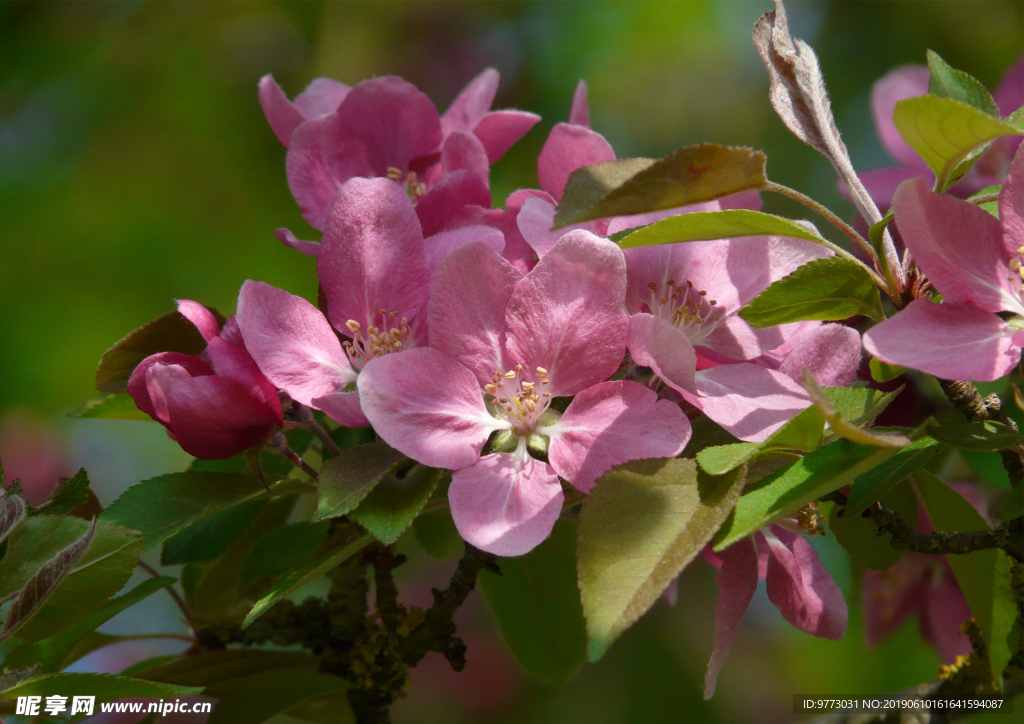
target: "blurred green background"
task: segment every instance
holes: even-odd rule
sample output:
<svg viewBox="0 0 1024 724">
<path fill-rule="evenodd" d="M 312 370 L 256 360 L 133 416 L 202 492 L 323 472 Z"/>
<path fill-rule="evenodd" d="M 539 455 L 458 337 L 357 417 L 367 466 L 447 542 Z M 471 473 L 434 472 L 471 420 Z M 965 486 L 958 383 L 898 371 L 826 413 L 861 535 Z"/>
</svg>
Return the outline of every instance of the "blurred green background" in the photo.
<svg viewBox="0 0 1024 724">
<path fill-rule="evenodd" d="M 284 150 L 267 127 L 255 95 L 258 77 L 271 71 L 291 97 L 321 74 L 352 84 L 375 75 L 398 74 L 417 84 L 443 109 L 465 83 L 487 65 L 502 72 L 497 107 L 517 107 L 540 113 L 544 120 L 491 171 L 496 203 L 516 188 L 537 186 L 535 161 L 550 126 L 566 117 L 573 88 L 581 76 L 589 83 L 593 127 L 607 137 L 620 156 L 659 156 L 683 145 L 709 140 L 766 149 L 770 175 L 850 215 L 853 209 L 839 198 L 828 162 L 790 136 L 768 105 L 766 74 L 749 39 L 755 20 L 772 6 L 765 2 L 473 2 L 0 2 L 0 403 L 5 454 L 64 470 L 86 464 L 105 503 L 141 477 L 182 467 L 187 460 L 154 423 L 69 420 L 65 414 L 93 395 L 95 362 L 111 343 L 141 324 L 172 309 L 174 298 L 193 298 L 231 313 L 238 288 L 247 277 L 263 280 L 311 298 L 315 293 L 314 263 L 275 241 L 274 228 L 288 226 L 302 238 L 315 238 L 290 197 L 284 175 Z M 702 674 L 710 653 L 715 592 L 710 567 L 699 562 L 685 575 L 676 609 L 661 603 L 597 665 L 589 666 L 565 689 L 555 691 L 522 678 L 490 630 L 483 611 L 466 613 L 480 620 L 478 654 L 461 678 L 428 665 L 394 715 L 397 722 L 541 722 L 790 721 L 793 695 L 880 695 L 935 676 L 938 658 L 919 643 L 912 623 L 879 651 L 865 651 L 859 620 L 857 576 L 825 540 L 826 561 L 853 603 L 851 631 L 840 644 L 815 640 L 788 627 L 761 592 L 744 622 L 712 703 L 701 701 Z M 871 83 L 895 65 L 922 61 L 928 47 L 993 88 L 1023 47 L 1024 3 L 968 0 L 939 2 L 789 2 L 792 31 L 816 47 L 828 81 L 838 122 L 858 169 L 890 163 L 875 137 L 867 106 Z M 769 210 L 800 211 L 769 201 Z"/>
</svg>

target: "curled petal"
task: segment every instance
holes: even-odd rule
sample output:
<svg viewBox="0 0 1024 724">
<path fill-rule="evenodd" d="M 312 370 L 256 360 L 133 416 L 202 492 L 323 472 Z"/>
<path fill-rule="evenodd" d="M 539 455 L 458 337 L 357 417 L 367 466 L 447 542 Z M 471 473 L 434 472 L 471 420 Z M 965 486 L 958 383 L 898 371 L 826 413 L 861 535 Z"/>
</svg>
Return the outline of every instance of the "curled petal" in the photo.
<svg viewBox="0 0 1024 724">
<path fill-rule="evenodd" d="M 758 579 L 758 557 L 753 541 L 746 538 L 732 545 L 720 554 L 720 569 L 716 577 L 719 593 L 715 611 L 715 633 L 713 650 L 705 678 L 704 699 L 710 699 L 715 691 L 717 679 L 728 653 L 738 625 L 756 590 Z"/>
<path fill-rule="evenodd" d="M 453 518 L 461 536 L 476 547 L 499 556 L 516 556 L 525 554 L 542 542 L 550 533 L 560 513 L 564 495 L 554 470 L 547 464 L 529 457 L 524 450 L 520 453 L 499 453 L 486 456 L 473 465 L 454 472 L 448 494 Z"/>
<path fill-rule="evenodd" d="M 500 76 L 497 70 L 488 67 L 472 80 L 456 97 L 440 119 L 443 134 L 446 138 L 455 131 L 472 131 L 490 110 L 500 82 Z"/>
<path fill-rule="evenodd" d="M 568 123 L 590 128 L 590 117 L 587 96 L 587 86 L 585 81 L 581 79 L 578 84 L 575 90 L 570 111 Z"/>
<path fill-rule="evenodd" d="M 616 160 L 615 153 L 609 143 L 599 134 L 579 125 L 560 123 L 553 128 L 538 158 L 538 177 L 542 188 L 558 200 L 562 197 L 565 186 L 572 172 L 584 166 Z"/>
<path fill-rule="evenodd" d="M 540 121 L 540 116 L 529 112 L 514 110 L 501 110 L 487 113 L 472 131 L 480 140 L 486 150 L 489 163 L 493 164 L 502 158 L 509 149 Z"/>
<path fill-rule="evenodd" d="M 311 400 L 311 406 L 321 410 L 334 420 L 346 427 L 361 427 L 371 424 L 362 411 L 358 391 L 353 390 L 349 392 L 339 391 Z"/>
<path fill-rule="evenodd" d="M 220 326 L 216 316 L 205 306 L 197 302 L 189 300 L 177 300 L 177 307 L 179 312 L 195 325 L 207 342 L 215 337 L 219 336 Z"/>
<path fill-rule="evenodd" d="M 675 457 L 681 453 L 690 437 L 691 425 L 678 405 L 666 400 L 659 400 L 655 392 L 638 383 L 620 380 L 604 382 L 593 386 L 576 395 L 559 421 L 551 427 L 537 429 L 542 434 L 550 435 L 549 458 L 552 467 L 579 490 L 589 492 L 596 480 L 614 466 L 628 461 L 648 458 Z"/>
<path fill-rule="evenodd" d="M 764 538 L 767 542 L 769 554 L 766 584 L 768 597 L 792 625 L 805 632 L 818 637 L 839 640 L 845 634 L 848 616 L 847 606 L 842 593 L 820 561 L 811 544 L 801 535 L 773 526 L 771 531 L 765 531 Z"/>
<path fill-rule="evenodd" d="M 258 92 L 259 100 L 268 122 L 278 139 L 284 146 L 288 148 L 293 131 L 305 120 L 304 115 L 287 98 L 272 76 L 268 74 L 261 78 L 258 85 Z"/>
<path fill-rule="evenodd" d="M 154 404 L 150 397 L 147 380 L 147 374 L 150 367 L 158 364 L 168 366 L 174 365 L 185 369 L 190 376 L 214 375 L 214 370 L 203 360 L 197 356 L 176 352 L 161 352 L 145 358 L 135 369 L 129 379 L 128 386 L 128 391 L 139 409 L 155 419 L 160 420 Z"/>
<path fill-rule="evenodd" d="M 318 242 L 299 240 L 294 233 L 285 228 L 280 228 L 275 231 L 275 235 L 282 244 L 303 254 L 311 257 L 318 258 L 321 250 L 321 244 Z"/>
<path fill-rule="evenodd" d="M 683 391 L 686 399 L 739 439 L 752 442 L 763 441 L 795 415 L 811 404 L 805 391 L 789 378 L 779 372 L 751 363 L 736 363 L 719 365 L 696 373 L 695 380 L 698 395 Z"/>
</svg>

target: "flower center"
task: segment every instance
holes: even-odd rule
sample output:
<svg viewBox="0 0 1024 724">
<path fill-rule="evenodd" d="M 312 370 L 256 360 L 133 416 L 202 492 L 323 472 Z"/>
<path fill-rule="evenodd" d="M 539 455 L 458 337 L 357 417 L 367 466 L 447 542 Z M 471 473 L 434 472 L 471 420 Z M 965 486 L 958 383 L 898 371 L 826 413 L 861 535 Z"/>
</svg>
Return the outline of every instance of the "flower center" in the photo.
<svg viewBox="0 0 1024 724">
<path fill-rule="evenodd" d="M 667 280 L 660 286 L 655 282 L 649 282 L 650 297 L 647 303 L 652 314 L 666 320 L 677 327 L 692 340 L 698 340 L 710 334 L 716 327 L 724 313 L 717 305 L 717 300 L 708 300 L 706 291 L 696 289 L 691 281 L 687 281 L 682 285 L 676 284 L 675 280 Z"/>
<path fill-rule="evenodd" d="M 418 180 L 417 174 L 411 170 L 403 179 L 402 171 L 395 167 L 388 167 L 387 172 L 388 178 L 401 184 L 407 183 L 407 189 L 414 202 L 414 203 L 427 193 L 427 187 L 425 183 Z"/>
<path fill-rule="evenodd" d="M 359 369 L 371 359 L 409 348 L 410 326 L 407 318 L 398 319 L 398 312 L 381 309 L 379 313 L 381 321 L 379 326 L 371 325 L 363 332 L 361 324 L 355 320 L 348 320 L 345 325 L 352 336 L 352 341 L 344 341 L 343 345 L 350 360 L 355 368 Z"/>
<path fill-rule="evenodd" d="M 1010 259 L 1008 265 L 1010 269 L 1014 273 L 1009 276 L 1008 280 L 1018 292 L 1018 296 L 1024 300 L 1024 247 L 1019 247 L 1016 251 L 1016 256 Z"/>
<path fill-rule="evenodd" d="M 537 426 L 539 420 L 549 407 L 552 395 L 547 389 L 550 384 L 546 369 L 537 366 L 535 376 L 525 374 L 523 366 L 520 364 L 505 373 L 497 369 L 490 384 L 485 385 L 485 392 L 491 396 L 496 404 L 493 407 L 497 417 L 508 421 L 518 436 L 529 436 Z"/>
<path fill-rule="evenodd" d="M 825 529 L 822 523 L 822 517 L 816 502 L 811 502 L 776 522 L 776 524 L 792 532 L 810 536 L 819 535 L 825 535 Z"/>
</svg>

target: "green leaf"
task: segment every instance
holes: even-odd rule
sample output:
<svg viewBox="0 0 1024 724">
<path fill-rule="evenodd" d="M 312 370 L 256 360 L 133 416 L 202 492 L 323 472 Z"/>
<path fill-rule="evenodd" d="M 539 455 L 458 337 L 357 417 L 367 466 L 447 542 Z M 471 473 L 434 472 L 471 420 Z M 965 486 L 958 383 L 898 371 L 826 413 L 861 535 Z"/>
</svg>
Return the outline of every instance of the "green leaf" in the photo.
<svg viewBox="0 0 1024 724">
<path fill-rule="evenodd" d="M 693 459 L 701 450 L 709 447 L 735 444 L 739 442 L 737 438 L 705 415 L 701 415 L 691 422 L 692 432 L 689 442 L 680 457 Z"/>
<path fill-rule="evenodd" d="M 862 266 L 842 257 L 825 257 L 803 264 L 786 277 L 774 282 L 739 311 L 740 317 L 759 329 L 787 323 L 808 320 L 841 320 L 857 315 L 865 315 L 880 321 L 884 320 L 878 289 Z"/>
<path fill-rule="evenodd" d="M 251 609 L 245 619 L 242 627 L 247 627 L 255 620 L 275 604 L 295 591 L 325 575 L 329 571 L 360 551 L 373 540 L 373 535 L 363 535 L 339 549 L 325 552 L 300 566 L 291 570 L 275 582 L 268 591 Z"/>
<path fill-rule="evenodd" d="M 936 53 L 929 49 L 927 53 L 927 61 L 930 72 L 929 93 L 936 96 L 951 98 L 978 109 L 995 118 L 1000 118 L 999 109 L 994 99 L 982 83 L 965 72 L 955 69 L 947 63 Z"/>
<path fill-rule="evenodd" d="M 161 565 L 173 565 L 201 561 L 213 560 L 223 554 L 248 528 L 268 502 L 265 498 L 257 498 L 240 503 L 197 521 L 166 540 L 161 551 Z"/>
<path fill-rule="evenodd" d="M 300 565 L 314 555 L 328 536 L 331 524 L 328 520 L 317 523 L 300 522 L 282 526 L 272 530 L 258 540 L 242 566 L 239 584 L 243 590 L 247 589 L 253 582 L 262 577 L 275 578 Z"/>
<path fill-rule="evenodd" d="M 1015 645 L 1010 636 L 1018 613 L 1011 582 L 1013 562 L 1003 550 L 989 549 L 962 555 L 948 555 L 947 559 L 975 618 L 987 646 L 993 674 L 998 688 L 1002 690 L 1002 674 L 1010 660 Z M 936 531 L 975 531 L 990 529 L 984 519 L 967 500 L 952 488 L 925 470 L 919 470 L 915 475 L 917 489 Z"/>
<path fill-rule="evenodd" d="M 16 495 L 9 495 L 0 487 L 0 540 L 6 545 L 7 538 L 18 525 L 25 519 L 27 512 L 27 507 L 23 499 Z M 0 554 L 0 562 L 4 556 Z"/>
<path fill-rule="evenodd" d="M 823 430 L 825 421 L 818 410 L 812 407 L 801 412 L 761 443 L 739 443 L 707 448 L 697 453 L 696 458 L 702 469 L 712 475 L 721 475 L 729 472 L 746 462 L 761 454 L 775 450 L 794 450 L 808 452 L 818 448 L 822 444 Z"/>
<path fill-rule="evenodd" d="M 907 368 L 886 363 L 876 358 L 872 358 L 869 363 L 870 372 L 872 379 L 878 382 L 887 382 L 897 378 L 907 372 Z"/>
<path fill-rule="evenodd" d="M 988 196 L 991 194 L 999 194 L 1002 189 L 1002 185 L 991 185 L 980 190 L 976 193 L 971 195 L 967 200 L 971 201 L 979 197 Z M 985 210 L 993 216 L 998 219 L 999 215 L 998 200 L 990 201 L 983 203 L 977 205 Z M 1024 111 L 1024 109 L 1019 110 Z"/>
<path fill-rule="evenodd" d="M 894 218 L 893 212 L 890 210 L 883 218 L 869 227 L 869 238 L 873 249 L 880 259 L 885 257 L 884 241 L 885 231 Z"/>
<path fill-rule="evenodd" d="M 849 505 L 845 510 L 834 504 L 828 518 L 829 526 L 838 541 L 856 563 L 871 570 L 886 570 L 899 561 L 903 552 L 895 549 L 890 544 L 892 536 L 887 533 L 880 534 L 876 523 L 871 519 L 850 511 Z M 904 483 L 881 498 L 884 504 L 900 513 L 912 528 L 915 524 L 918 504 L 915 496 L 908 484 Z"/>
<path fill-rule="evenodd" d="M 696 557 L 729 515 L 743 487 L 744 469 L 716 478 L 700 473 L 692 459 L 640 460 L 614 468 L 601 478 L 583 504 L 580 516 L 578 576 L 589 641 L 588 656 L 591 661 L 599 659 L 614 640 L 652 606 L 672 580 Z"/>
<path fill-rule="evenodd" d="M 54 636 L 29 644 L 21 644 L 11 649 L 4 658 L 4 666 L 8 668 L 17 668 L 38 663 L 42 665 L 42 673 L 50 673 L 64 668 L 82 656 L 80 642 L 98 627 L 108 621 L 116 615 L 175 581 L 172 577 L 164 576 L 145 580 L 130 591 L 110 600 L 68 628 Z"/>
<path fill-rule="evenodd" d="M 910 440 L 900 432 L 868 430 L 846 419 L 845 415 L 834 405 L 829 397 L 817 382 L 809 369 L 805 368 L 803 376 L 803 386 L 809 395 L 814 406 L 821 414 L 829 425 L 830 432 L 838 436 L 861 444 L 879 447 L 902 448 L 910 445 Z"/>
<path fill-rule="evenodd" d="M 853 482 L 846 507 L 848 516 L 858 515 L 875 502 L 879 500 L 910 475 L 931 461 L 945 447 L 931 436 L 924 436 L 914 441 L 907 447 L 897 453 L 894 457 L 862 475 Z"/>
<path fill-rule="evenodd" d="M 997 516 L 1000 521 L 1008 521 L 1024 515 L 1024 486 L 1018 485 L 1017 487 L 1010 490 L 1009 495 L 999 509 Z"/>
<path fill-rule="evenodd" d="M 69 417 L 99 419 L 120 419 L 153 421 L 150 416 L 139 410 L 131 396 L 126 393 L 110 394 L 88 401 L 80 408 L 70 413 Z"/>
<path fill-rule="evenodd" d="M 625 236 L 619 244 L 623 249 L 683 242 L 765 235 L 785 236 L 803 239 L 818 243 L 826 243 L 825 239 L 806 226 L 785 218 L 757 211 L 741 209 L 734 209 L 710 212 L 693 212 L 670 217 L 647 226 Z"/>
<path fill-rule="evenodd" d="M 207 343 L 198 329 L 181 314 L 176 311 L 160 317 L 135 330 L 120 340 L 103 354 L 96 374 L 95 383 L 100 392 L 117 393 L 127 392 L 127 381 L 137 365 L 145 358 L 158 352 L 173 351 L 196 356 L 205 349 Z M 221 315 L 211 309 L 222 320 Z"/>
<path fill-rule="evenodd" d="M 576 526 L 572 521 L 559 520 L 546 540 L 524 556 L 502 559 L 500 563 L 501 576 L 483 570 L 479 576 L 479 583 L 504 639 L 519 663 L 528 673 L 549 684 L 562 685 L 574 675 L 586 660 L 587 634 L 576 578 Z"/>
<path fill-rule="evenodd" d="M 843 439 L 838 439 L 788 466 L 772 473 L 751 485 L 737 501 L 734 513 L 715 537 L 714 550 L 718 551 L 812 501 L 843 486 L 858 476 L 891 458 L 899 451 L 895 448 L 879 448 L 862 445 Z"/>
<path fill-rule="evenodd" d="M 903 391 L 904 387 L 900 387 L 889 392 L 863 387 L 837 387 L 825 389 L 826 394 L 831 402 L 843 417 L 852 424 L 864 427 L 870 426 L 878 415 L 885 410 L 892 401 Z"/>
<path fill-rule="evenodd" d="M 1002 136 L 1021 134 L 1020 129 L 990 116 L 984 112 L 951 98 L 940 98 L 933 94 L 900 100 L 895 106 L 894 123 L 904 139 L 928 165 L 936 175 L 935 190 L 940 193 L 945 192 L 969 169 L 988 143 Z"/>
<path fill-rule="evenodd" d="M 318 699 L 326 694 L 347 688 L 347 683 L 343 679 L 305 667 L 294 667 L 259 673 L 232 682 L 230 686 L 222 686 L 218 696 L 219 702 L 209 720 L 210 724 L 261 724 L 274 715 L 283 713 L 311 699 Z M 337 697 L 332 699 L 338 706 L 331 721 L 339 724 L 354 723 L 356 718 L 347 704 L 347 697 Z"/>
<path fill-rule="evenodd" d="M 0 694 L 1 699 L 15 699 L 20 696 L 48 696 L 58 692 L 63 696 L 95 696 L 98 702 L 110 702 L 126 698 L 170 698 L 197 694 L 202 692 L 202 686 L 180 686 L 109 674 L 81 673 L 55 673 L 33 677 Z"/>
<path fill-rule="evenodd" d="M 134 676 L 142 680 L 188 687 L 205 687 L 204 693 L 215 697 L 230 689 L 234 682 L 256 675 L 287 669 L 316 669 L 320 659 L 308 653 L 297 651 L 277 651 L 250 649 L 233 649 L 207 652 L 185 656 L 178 656 L 171 660 L 142 670 L 136 669 Z"/>
<path fill-rule="evenodd" d="M 380 481 L 384 477 L 401 465 L 407 464 L 407 458 L 382 441 L 353 447 L 344 451 L 340 455 L 325 462 L 320 473 L 318 507 L 312 520 L 317 521 L 347 514 L 354 510 Z"/>
<path fill-rule="evenodd" d="M 762 152 L 747 148 L 706 143 L 679 149 L 661 160 L 629 159 L 583 167 L 573 172 L 567 183 L 555 216 L 555 228 L 599 218 L 637 214 L 672 208 L 720 198 L 744 191 L 758 189 L 768 183 L 765 171 L 766 157 Z"/>
<path fill-rule="evenodd" d="M 933 424 L 928 426 L 928 432 L 933 438 L 958 448 L 975 451 L 988 452 L 1003 450 L 1016 445 L 1024 444 L 1024 437 L 1003 424 L 995 421 L 951 423 L 941 425 Z"/>
<path fill-rule="evenodd" d="M 267 722 L 267 724 L 305 724 L 309 722 L 316 724 L 349 724 L 355 721 L 348 699 L 348 694 L 346 690 L 336 690 L 322 695 L 312 697 L 294 706 Z"/>
<path fill-rule="evenodd" d="M 409 527 L 436 487 L 441 477 L 442 470 L 419 465 L 389 473 L 381 480 L 349 516 L 368 530 L 382 543 L 391 544 Z"/>
<path fill-rule="evenodd" d="M 102 516 L 104 520 L 140 531 L 146 535 L 144 550 L 149 550 L 200 519 L 213 514 L 264 491 L 262 484 L 254 475 L 246 473 L 189 472 L 164 475 L 145 480 L 128 489 L 108 507 Z"/>
<path fill-rule="evenodd" d="M 413 522 L 413 527 L 416 539 L 422 549 L 431 556 L 438 559 L 450 559 L 459 555 L 464 549 L 463 541 L 455 525 L 449 506 L 445 504 L 438 509 L 419 514 Z M 436 489 L 432 500 L 438 499 L 440 493 L 444 487 L 445 499 L 447 486 L 443 479 Z"/>
<path fill-rule="evenodd" d="M 70 513 L 75 509 L 89 501 L 90 483 L 85 469 L 81 468 L 74 476 L 66 480 L 50 499 L 40 506 L 33 508 L 32 514 L 55 515 L 65 515 Z"/>
</svg>

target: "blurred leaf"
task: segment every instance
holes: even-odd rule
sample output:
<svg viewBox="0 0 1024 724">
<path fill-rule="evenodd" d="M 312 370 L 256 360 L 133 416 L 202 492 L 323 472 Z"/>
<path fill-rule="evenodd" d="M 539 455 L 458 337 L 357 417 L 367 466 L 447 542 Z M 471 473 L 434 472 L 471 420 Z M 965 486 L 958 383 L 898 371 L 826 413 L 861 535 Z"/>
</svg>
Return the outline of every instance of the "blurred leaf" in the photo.
<svg viewBox="0 0 1024 724">
<path fill-rule="evenodd" d="M 840 320 L 859 315 L 865 315 L 880 321 L 884 320 L 878 290 L 871 278 L 860 265 L 841 257 L 825 257 L 805 263 L 787 276 L 772 283 L 739 311 L 740 317 L 759 329 L 787 323 L 808 320 Z"/>
<path fill-rule="evenodd" d="M 175 581 L 172 577 L 165 576 L 145 580 L 130 591 L 110 600 L 68 628 L 54 636 L 29 644 L 21 644 L 10 650 L 4 658 L 4 667 L 16 668 L 37 663 L 42 664 L 42 673 L 49 673 L 65 668 L 83 655 L 77 651 L 81 648 L 79 644 L 82 639 L 116 615 Z"/>
<path fill-rule="evenodd" d="M 458 556 L 464 549 L 463 541 L 455 525 L 447 501 L 447 491 L 451 477 L 450 473 L 445 473 L 438 484 L 429 504 L 436 502 L 443 507 L 419 514 L 413 522 L 414 533 L 421 548 L 431 556 L 438 559 L 449 559 Z"/>
<path fill-rule="evenodd" d="M 268 591 L 253 607 L 245 618 L 243 625 L 245 628 L 276 603 L 295 591 L 325 575 L 330 570 L 359 552 L 374 539 L 372 535 L 364 535 L 339 549 L 326 552 L 287 573 L 275 582 Z"/>
<path fill-rule="evenodd" d="M 895 448 L 880 448 L 865 446 L 843 439 L 838 439 L 788 466 L 772 473 L 749 486 L 737 502 L 733 516 L 729 518 L 715 537 L 714 550 L 718 551 L 812 501 L 843 486 L 858 476 L 891 458 L 899 451 Z"/>
<path fill-rule="evenodd" d="M 733 209 L 709 212 L 693 212 L 676 215 L 642 228 L 625 236 L 619 244 L 623 249 L 683 242 L 765 235 L 784 236 L 808 240 L 817 243 L 826 243 L 824 239 L 806 226 L 785 218 L 757 211 L 742 209 Z"/>
<path fill-rule="evenodd" d="M 416 465 L 411 468 L 390 472 L 381 480 L 349 516 L 368 530 L 381 542 L 391 545 L 411 525 L 417 514 L 430 497 L 441 477 L 441 470 L 420 465 Z"/>
<path fill-rule="evenodd" d="M 353 447 L 326 461 L 321 469 L 318 483 L 319 495 L 317 510 L 313 517 L 314 521 L 345 515 L 356 508 L 384 476 L 406 461 L 406 457 L 382 441 Z"/>
<path fill-rule="evenodd" d="M 85 469 L 81 468 L 76 474 L 61 485 L 50 499 L 43 504 L 32 509 L 32 514 L 55 515 L 65 515 L 70 513 L 75 509 L 89 501 L 90 483 Z"/>
<path fill-rule="evenodd" d="M 293 706 L 280 715 L 268 721 L 268 724 L 302 724 L 307 721 L 316 724 L 348 724 L 355 721 L 349 702 L 346 690 L 340 689 L 307 699 Z"/>
<path fill-rule="evenodd" d="M 135 675 L 138 679 L 189 687 L 205 687 L 205 694 L 216 696 L 230 688 L 233 682 L 256 675 L 287 669 L 306 669 L 315 671 L 320 659 L 308 653 L 296 651 L 275 651 L 251 649 L 235 649 L 205 652 L 186 656 L 176 656 L 173 660 L 142 670 L 136 670 Z"/>
<path fill-rule="evenodd" d="M 702 469 L 713 475 L 721 475 L 729 472 L 762 453 L 774 450 L 796 450 L 808 452 L 821 446 L 824 423 L 824 419 L 814 407 L 802 411 L 764 441 L 760 443 L 739 443 L 707 448 L 697 453 L 696 458 Z"/>
<path fill-rule="evenodd" d="M 161 553 L 161 565 L 173 565 L 201 561 L 213 560 L 223 554 L 246 530 L 268 502 L 264 497 L 243 502 L 198 520 L 165 541 Z"/>
<path fill-rule="evenodd" d="M 348 684 L 341 678 L 304 667 L 293 667 L 258 673 L 221 686 L 217 695 L 219 702 L 209 720 L 209 724 L 261 724 L 276 714 L 282 713 L 308 700 L 317 698 L 334 691 L 347 688 Z M 331 699 L 338 708 L 334 709 L 332 721 L 338 724 L 355 723 L 355 718 L 344 696 Z"/>
<path fill-rule="evenodd" d="M 895 550 L 890 544 L 892 536 L 887 533 L 879 534 L 878 525 L 871 519 L 851 511 L 848 505 L 845 510 L 834 504 L 829 516 L 829 526 L 837 540 L 857 564 L 873 570 L 886 570 L 899 561 L 904 551 Z M 890 491 L 882 499 L 882 503 L 897 511 L 912 528 L 916 522 L 918 504 L 916 497 L 907 483 L 901 483 L 898 489 Z M 843 510 L 842 518 L 838 515 Z"/>
<path fill-rule="evenodd" d="M 570 679 L 587 659 L 587 632 L 576 579 L 576 543 L 577 527 L 573 521 L 559 520 L 546 540 L 524 556 L 501 559 L 500 564 L 501 576 L 482 570 L 478 580 L 504 639 L 520 664 L 528 673 L 549 684 L 562 685 Z"/>
<path fill-rule="evenodd" d="M 965 72 L 955 69 L 947 63 L 936 53 L 929 49 L 927 53 L 927 62 L 930 72 L 928 93 L 936 96 L 950 98 L 978 109 L 995 118 L 1000 118 L 999 109 L 994 99 L 982 83 Z"/>
<path fill-rule="evenodd" d="M 1019 485 L 1010 491 L 1009 495 L 998 512 L 997 516 L 1000 521 L 1009 521 L 1024 514 L 1024 486 Z"/>
<path fill-rule="evenodd" d="M 95 379 L 96 386 L 99 391 L 111 393 L 127 393 L 127 382 L 135 367 L 147 357 L 158 352 L 173 351 L 196 356 L 205 349 L 207 343 L 198 329 L 179 312 L 174 311 L 148 323 L 130 333 L 116 343 L 103 354 Z"/>
<path fill-rule="evenodd" d="M 68 416 L 78 418 L 144 420 L 153 421 L 150 416 L 139 410 L 131 396 L 126 393 L 106 395 L 89 401 L 80 408 L 70 413 Z"/>
<path fill-rule="evenodd" d="M 1024 437 L 1003 424 L 995 421 L 984 422 L 950 423 L 940 425 L 934 424 L 928 426 L 928 432 L 933 438 L 958 448 L 975 451 L 990 452 L 1006 449 L 1015 445 L 1024 444 Z"/>
<path fill-rule="evenodd" d="M 55 673 L 33 677 L 0 694 L 0 698 L 13 699 L 22 696 L 47 696 L 59 692 L 61 696 L 95 696 L 98 702 L 109 702 L 127 698 L 170 698 L 197 694 L 202 692 L 202 686 L 188 687 L 149 681 L 116 675 L 89 673 Z"/>
<path fill-rule="evenodd" d="M 705 143 L 680 149 L 657 161 L 649 159 L 629 159 L 587 166 L 574 171 L 570 177 L 555 215 L 555 228 L 599 218 L 639 214 L 713 200 L 744 191 L 761 188 L 768 182 L 765 172 L 766 155 L 749 148 Z"/>
<path fill-rule="evenodd" d="M 993 118 L 984 112 L 951 98 L 942 98 L 932 95 L 903 99 L 895 105 L 894 123 L 904 139 L 928 165 L 936 175 L 935 191 L 943 193 L 969 170 L 989 142 L 1002 136 L 1020 134 L 1021 130 L 1008 123 Z"/>
<path fill-rule="evenodd" d="M 834 404 L 817 382 L 810 370 L 805 368 L 803 376 L 803 386 L 810 397 L 813 404 L 821 414 L 829 425 L 830 431 L 840 437 L 862 444 L 882 447 L 903 448 L 910 444 L 909 438 L 899 432 L 867 430 L 847 420 L 843 414 Z"/>
<path fill-rule="evenodd" d="M 254 475 L 245 473 L 188 472 L 164 475 L 145 480 L 131 487 L 108 507 L 102 517 L 107 522 L 119 524 L 140 531 L 146 535 L 144 550 L 149 550 L 200 519 L 220 511 L 263 491 L 263 486 Z"/>
<path fill-rule="evenodd" d="M 887 382 L 897 378 L 907 372 L 907 368 L 888 364 L 876 358 L 872 358 L 869 363 L 870 372 L 872 379 L 878 382 Z"/>
<path fill-rule="evenodd" d="M 0 641 L 7 639 L 14 633 L 25 626 L 35 615 L 86 552 L 93 540 L 96 532 L 97 522 L 94 520 L 87 530 L 80 537 L 49 560 L 30 578 L 14 600 L 9 610 L 0 634 Z"/>
<path fill-rule="evenodd" d="M 584 502 L 580 516 L 578 574 L 589 641 L 588 658 L 592 661 L 599 659 L 614 640 L 652 606 L 672 580 L 696 557 L 726 519 L 742 490 L 745 472 L 742 468 L 729 475 L 715 478 L 699 472 L 694 461 L 683 459 L 637 461 L 614 468 L 602 477 Z"/>
<path fill-rule="evenodd" d="M 1017 608 L 1012 584 L 1013 562 L 1003 550 L 989 549 L 962 555 L 950 555 L 946 557 L 965 596 L 987 646 L 995 682 L 1002 690 L 1002 674 L 1008 663 L 1015 646 L 1010 637 L 1017 615 Z M 977 531 L 990 529 L 984 519 L 968 501 L 951 487 L 924 469 L 915 473 L 916 487 L 936 531 Z"/>
<path fill-rule="evenodd" d="M 846 508 L 848 516 L 858 515 L 917 470 L 921 468 L 933 459 L 937 453 L 943 449 L 943 445 L 931 437 L 925 436 L 914 441 L 907 447 L 897 453 L 894 457 L 862 475 L 853 481 Z"/>
<path fill-rule="evenodd" d="M 239 585 L 244 590 L 260 577 L 276 578 L 313 556 L 327 537 L 330 527 L 329 520 L 316 523 L 300 522 L 281 526 L 270 531 L 257 541 L 241 568 Z"/>
</svg>

